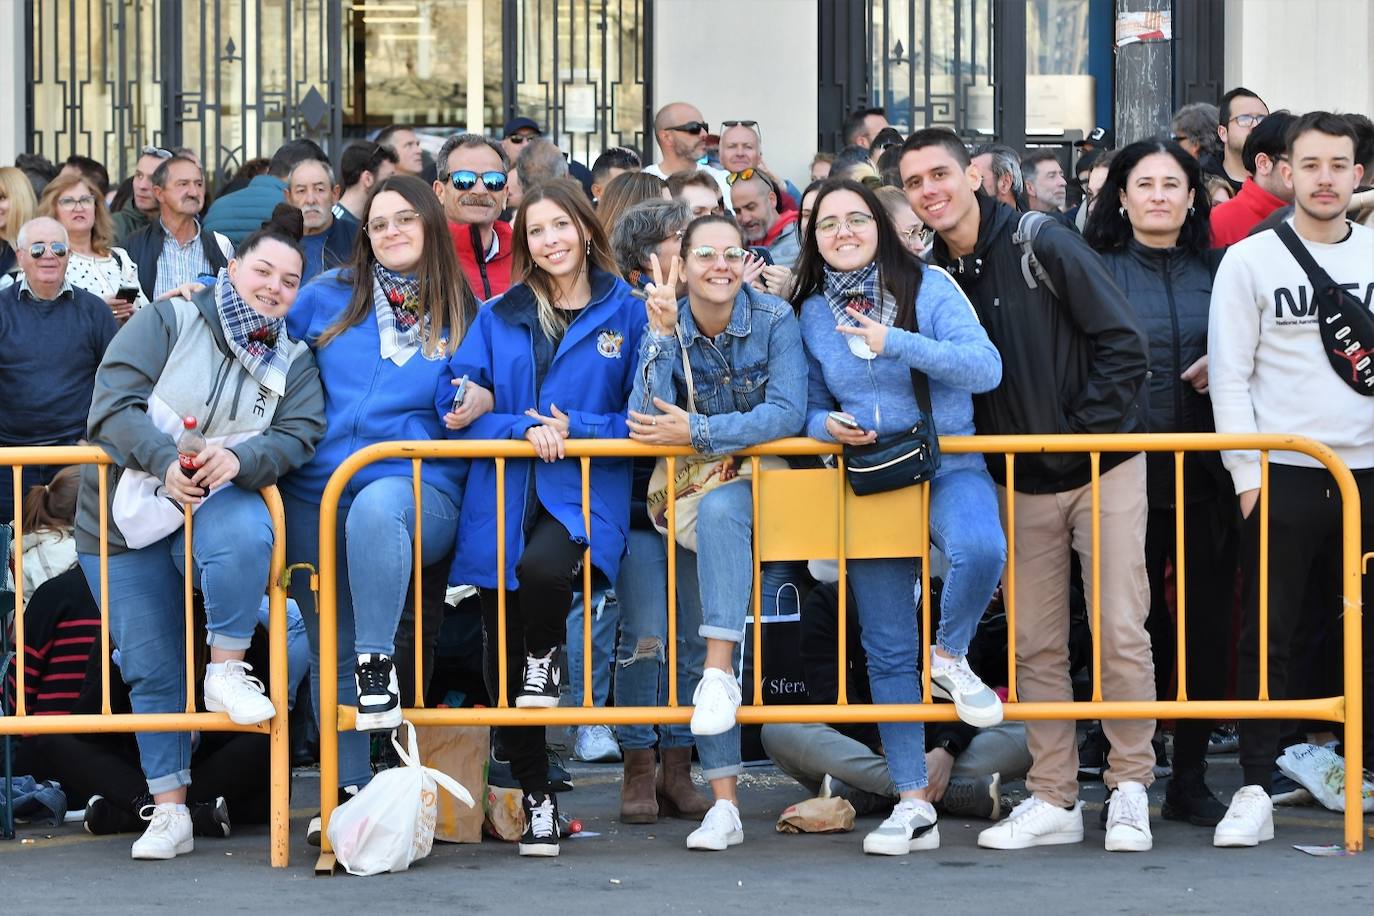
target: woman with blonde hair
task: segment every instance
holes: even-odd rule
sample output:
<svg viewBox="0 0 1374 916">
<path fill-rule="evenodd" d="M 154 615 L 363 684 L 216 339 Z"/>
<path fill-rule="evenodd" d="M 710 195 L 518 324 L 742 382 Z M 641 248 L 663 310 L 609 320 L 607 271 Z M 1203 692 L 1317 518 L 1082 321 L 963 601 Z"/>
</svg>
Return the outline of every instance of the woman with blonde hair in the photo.
<svg viewBox="0 0 1374 916">
<path fill-rule="evenodd" d="M 36 215 L 37 203 L 31 184 L 23 171 L 13 167 L 0 167 L 0 275 L 13 273 L 17 266 L 16 248 L 19 229 Z"/>
<path fill-rule="evenodd" d="M 113 220 L 103 197 L 89 179 L 79 173 L 60 175 L 46 186 L 39 204 L 38 215 L 56 219 L 67 230 L 69 249 L 67 279 L 71 284 L 103 299 L 109 306 L 115 319 L 121 323 L 149 302 L 141 289 L 136 262 L 123 249 L 113 246 L 114 234 Z"/>
</svg>

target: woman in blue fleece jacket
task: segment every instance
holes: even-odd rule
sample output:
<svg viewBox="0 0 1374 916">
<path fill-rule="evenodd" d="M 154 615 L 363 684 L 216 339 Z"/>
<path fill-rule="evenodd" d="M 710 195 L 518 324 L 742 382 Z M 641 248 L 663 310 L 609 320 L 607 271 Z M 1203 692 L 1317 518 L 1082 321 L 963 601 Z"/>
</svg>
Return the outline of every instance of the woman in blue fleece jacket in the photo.
<svg viewBox="0 0 1374 916">
<path fill-rule="evenodd" d="M 414 177 L 396 176 L 378 184 L 367 205 L 365 223 L 348 266 L 321 275 L 301 292 L 287 320 L 290 332 L 306 342 L 314 353 L 325 392 L 326 433 L 311 461 L 281 481 L 288 534 L 288 563 L 318 564 L 319 503 L 332 472 L 352 453 L 377 442 L 441 438 L 444 430 L 433 410 L 434 389 L 478 308 L 454 255 L 442 209 L 428 185 Z M 402 724 L 399 688 L 393 660 L 396 632 L 412 578 L 413 542 L 416 525 L 411 462 L 392 458 L 365 466 L 346 486 L 339 504 L 337 608 L 340 704 L 359 706 L 355 733 L 340 735 L 339 786 L 360 786 L 370 779 L 367 731 L 392 729 Z M 452 554 L 466 463 L 455 461 L 426 461 L 421 468 L 422 564 L 445 561 Z M 313 592 L 295 589 L 310 639 L 314 693 L 318 707 L 319 627 Z M 485 392 L 469 391 L 470 406 L 479 404 Z"/>
<path fill-rule="evenodd" d="M 875 194 L 858 182 L 834 179 L 819 189 L 798 268 L 792 303 L 798 308 L 808 363 L 807 433 L 814 438 L 857 446 L 894 437 L 913 428 L 920 415 L 912 384 L 913 369 L 928 376 L 934 427 L 942 436 L 974 433 L 971 394 L 994 389 L 1001 380 L 1001 359 L 956 283 L 940 269 L 925 267 L 906 250 Z M 969 670 L 963 655 L 1001 575 L 1005 556 L 996 492 L 981 455 L 945 455 L 931 485 L 930 524 L 932 540 L 951 561 L 942 598 L 941 622 L 931 650 L 932 693 L 953 700 L 962 720 L 983 728 L 1002 719 L 1001 700 Z M 914 703 L 920 701 L 914 597 L 917 564 L 909 559 L 850 561 L 849 579 L 857 601 L 872 694 L 876 703 Z M 865 852 L 895 855 L 939 846 L 938 831 L 927 794 L 922 723 L 879 723 L 884 750 L 900 800 L 885 823 L 865 838 Z M 830 414 L 837 410 L 850 424 L 837 422 Z M 914 310 L 917 330 L 909 331 Z"/>
<path fill-rule="evenodd" d="M 610 581 L 615 581 L 628 529 L 632 468 L 630 459 L 597 459 L 590 464 L 590 533 L 584 524 L 580 461 L 564 457 L 567 438 L 624 438 L 627 434 L 626 407 L 634 381 L 635 357 L 646 321 L 645 307 L 618 276 L 606 237 L 579 184 L 558 178 L 526 194 L 513 225 L 513 287 L 484 307 L 438 383 L 433 405 L 454 437 L 478 440 L 523 439 L 534 445 L 539 460 L 512 459 L 505 462 L 504 506 L 496 503 L 497 470 L 494 459 L 473 460 L 465 487 L 459 526 L 459 550 L 449 580 L 480 587 L 484 618 L 487 684 L 495 697 L 498 677 L 498 582 L 505 576 L 507 694 L 517 707 L 552 707 L 558 704 L 566 620 L 581 574 L 584 551 L 590 544 L 591 563 Z M 557 804 L 549 788 L 543 726 L 498 728 L 498 739 L 521 786 L 527 826 L 519 847 L 520 855 L 558 855 Z M 476 418 L 467 414 L 468 394 L 454 413 L 455 386 L 465 379 L 495 397 Z M 505 512 L 505 568 L 497 571 L 497 519 Z"/>
</svg>

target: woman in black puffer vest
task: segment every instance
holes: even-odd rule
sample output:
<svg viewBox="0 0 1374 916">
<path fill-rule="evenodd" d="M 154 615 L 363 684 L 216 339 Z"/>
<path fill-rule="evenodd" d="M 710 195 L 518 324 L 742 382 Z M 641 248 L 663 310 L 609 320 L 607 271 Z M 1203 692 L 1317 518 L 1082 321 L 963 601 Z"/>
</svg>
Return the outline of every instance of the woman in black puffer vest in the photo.
<svg viewBox="0 0 1374 916">
<path fill-rule="evenodd" d="M 1221 252 L 1210 252 L 1209 202 L 1196 161 L 1174 142 L 1151 141 L 1134 142 L 1117 153 L 1088 220 L 1084 235 L 1101 256 L 1146 328 L 1149 342 L 1148 432 L 1214 432 L 1212 409 L 1207 393 L 1207 331 L 1212 279 Z M 1185 506 L 1184 546 L 1187 697 L 1194 699 L 1224 699 L 1231 641 L 1230 621 L 1236 566 L 1237 507 L 1231 482 L 1215 452 L 1185 453 L 1183 492 L 1176 493 L 1174 454 L 1165 452 L 1147 454 L 1148 516 L 1146 546 L 1151 595 L 1148 625 L 1153 649 L 1158 698 L 1175 699 L 1170 677 L 1174 669 L 1176 627 L 1168 606 L 1165 577 L 1170 564 L 1177 570 L 1176 503 L 1181 497 Z M 1226 811 L 1203 782 L 1211 721 L 1179 720 L 1175 734 L 1174 771 L 1163 807 L 1164 818 L 1214 826 Z"/>
</svg>

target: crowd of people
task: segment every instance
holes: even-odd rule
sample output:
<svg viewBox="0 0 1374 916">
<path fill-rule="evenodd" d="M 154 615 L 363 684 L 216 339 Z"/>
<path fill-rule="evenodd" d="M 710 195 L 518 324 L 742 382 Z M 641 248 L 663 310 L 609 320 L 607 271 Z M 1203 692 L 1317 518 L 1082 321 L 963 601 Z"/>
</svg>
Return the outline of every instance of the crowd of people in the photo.
<svg viewBox="0 0 1374 916">
<path fill-rule="evenodd" d="M 691 725 L 579 728 L 578 757 L 624 761 L 620 819 L 700 818 L 687 848 L 720 851 L 741 844 L 741 654 L 755 589 L 801 614 L 807 701 L 920 702 L 923 667 L 936 697 L 954 703 L 957 725 L 767 726 L 762 745 L 802 785 L 887 817 L 863 838 L 864 852 L 889 856 L 938 847 L 940 811 L 991 818 L 979 846 L 1012 849 L 1082 841 L 1081 754 L 1073 721 L 1004 722 L 998 654 L 974 651 L 999 616 L 1014 493 L 1016 682 L 1021 701 L 1074 700 L 1071 608 L 1100 591 L 1100 685 L 1104 700 L 1172 699 L 1177 678 L 1195 700 L 1259 695 L 1260 598 L 1267 585 L 1269 697 L 1339 693 L 1327 655 L 1340 641 L 1340 497 L 1318 462 L 1302 453 L 1270 452 L 1266 509 L 1258 509 L 1264 466 L 1258 452 L 1185 453 L 1178 487 L 1173 453 L 1025 454 L 1016 461 L 952 454 L 926 466 L 937 591 L 922 596 L 918 556 L 848 561 L 850 668 L 836 668 L 836 570 L 766 562 L 755 585 L 750 470 L 724 455 L 781 437 L 808 436 L 861 457 L 900 446 L 905 463 L 932 434 L 1296 433 L 1325 443 L 1354 472 L 1364 505 L 1374 505 L 1374 232 L 1367 228 L 1374 127 L 1365 117 L 1271 111 L 1252 91 L 1233 89 L 1219 106 L 1188 105 L 1160 136 L 1115 148 L 1110 131 L 1094 130 L 1067 163 L 1062 149 L 973 146 L 941 127 L 901 134 L 871 107 L 848 117 L 842 150 L 817 154 L 801 189 L 766 163 L 760 121 L 726 120 L 716 133 L 693 104 L 670 103 L 655 114 L 656 163 L 617 145 L 588 166 L 569 160 L 529 117 L 511 120 L 499 139 L 457 132 L 430 159 L 414 129 L 398 124 L 331 157 L 307 139 L 247 164 L 210 203 L 204 167 L 190 150 L 145 147 L 120 186 L 89 158 L 0 169 L 1 446 L 97 444 L 116 465 L 102 506 L 98 469 L 25 468 L 25 506 L 0 489 L 0 517 L 23 512 L 25 586 L 35 639 L 66 625 L 84 641 L 74 655 L 37 651 L 26 669 L 31 713 L 71 712 L 101 667 L 96 604 L 104 587 L 118 670 L 135 713 L 177 712 L 186 703 L 181 577 L 195 575 L 206 633 L 199 703 L 246 725 L 275 715 L 251 663 L 273 539 L 259 488 L 277 484 L 285 501 L 287 563 L 318 566 L 320 502 L 331 473 L 346 456 L 373 443 L 413 439 L 526 440 L 534 459 L 482 460 L 423 461 L 417 500 L 408 460 L 373 462 L 346 485 L 338 512 L 337 697 L 357 709 L 356 730 L 339 735 L 339 802 L 356 795 L 374 774 L 369 734 L 398 728 L 412 688 L 413 621 L 412 576 L 479 590 L 485 687 L 520 708 L 554 707 L 582 665 L 598 666 L 595 702 L 648 707 L 667 702 L 667 558 L 664 469 L 642 459 L 593 460 L 586 508 L 569 438 L 617 439 L 692 449 L 686 468 L 705 480 L 690 517 L 677 516 L 677 693 L 692 700 Z M 133 858 L 167 859 L 262 813 L 262 784 L 240 784 L 258 743 L 208 744 L 189 733 L 139 733 L 140 798 L 95 820 L 142 827 Z M 1204 780 L 1214 722 L 1179 721 L 1163 817 L 1212 828 L 1215 846 L 1254 846 L 1273 837 L 1274 758 L 1289 739 L 1319 726 L 1262 720 L 1239 724 L 1243 787 L 1224 805 Z M 1164 762 L 1157 722 L 1107 719 L 1084 742 L 1100 747 L 1107 851 L 1144 851 L 1153 846 L 1147 791 Z M 526 823 L 520 855 L 559 854 L 558 786 L 540 726 L 496 728 L 492 756 L 520 790 Z M 312 591 L 296 587 L 318 710 L 321 637 Z M 1003 816 L 999 782 L 1024 777 L 1029 797 Z M 935 604 L 930 658 L 920 658 L 919 602 Z M 597 614 L 593 657 L 581 656 L 582 614 Z M 195 512 L 191 570 L 184 569 L 183 511 Z M 603 599 L 582 607 L 584 555 Z M 77 753 L 25 741 L 35 762 Z M 712 797 L 699 793 L 689 772 L 694 748 Z M 1361 550 L 1374 549 L 1374 513 L 1364 513 Z M 235 794 L 200 786 L 234 772 Z M 102 579 L 100 530 L 108 517 L 108 573 Z M 614 594 L 619 619 L 602 624 L 604 595 Z M 1177 646 L 1173 592 L 1188 611 Z M 178 445 L 189 426 L 204 438 L 194 451 Z M 1374 672 L 1365 651 L 1365 726 Z M 1269 581 L 1259 580 L 1266 524 Z M 1241 629 L 1231 630 L 1238 577 Z"/>
</svg>

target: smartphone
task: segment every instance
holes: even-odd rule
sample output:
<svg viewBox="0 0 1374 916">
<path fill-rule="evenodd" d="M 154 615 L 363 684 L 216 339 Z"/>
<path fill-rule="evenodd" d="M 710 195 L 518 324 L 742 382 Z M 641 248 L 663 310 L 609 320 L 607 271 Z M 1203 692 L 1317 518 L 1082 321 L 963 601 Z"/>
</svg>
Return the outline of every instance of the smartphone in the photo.
<svg viewBox="0 0 1374 916">
<path fill-rule="evenodd" d="M 840 425 L 853 430 L 861 430 L 862 428 L 857 421 L 842 413 L 837 411 L 832 411 L 828 413 L 828 417 Z"/>
<path fill-rule="evenodd" d="M 451 409 L 454 413 L 460 408 L 464 399 L 466 386 L 469 380 L 469 376 L 465 374 L 460 380 L 456 388 L 453 404 Z"/>
<path fill-rule="evenodd" d="M 140 287 L 121 287 L 116 294 L 116 298 L 129 303 L 134 303 L 137 299 L 140 291 Z"/>
</svg>

